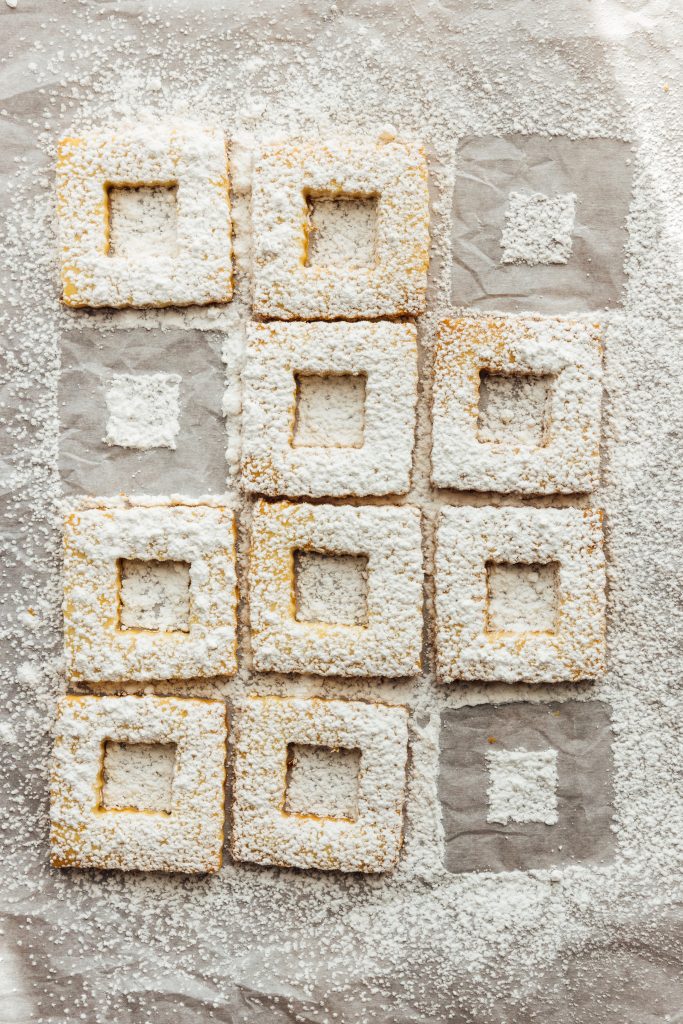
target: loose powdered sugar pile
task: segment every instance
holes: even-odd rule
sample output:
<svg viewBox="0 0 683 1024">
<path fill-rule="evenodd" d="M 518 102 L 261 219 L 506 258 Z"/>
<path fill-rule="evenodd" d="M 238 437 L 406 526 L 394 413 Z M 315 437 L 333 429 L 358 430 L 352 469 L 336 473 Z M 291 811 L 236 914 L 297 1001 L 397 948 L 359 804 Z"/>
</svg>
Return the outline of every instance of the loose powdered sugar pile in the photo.
<svg viewBox="0 0 683 1024">
<path fill-rule="evenodd" d="M 644 7 L 605 0 L 498 5 L 437 3 L 283 4 L 262 0 L 252 6 L 207 2 L 132 4 L 114 14 L 106 5 L 39 2 L 0 12 L 8 75 L 0 108 L 3 137 L 2 327 L 8 373 L 3 420 L 11 461 L 2 514 L 10 549 L 1 570 L 9 654 L 1 664 L 6 696 L 1 727 L 5 850 L 2 868 L 9 1019 L 17 1021 L 250 1021 L 391 1021 L 637 1024 L 677 1018 L 681 1002 L 675 917 L 681 900 L 680 658 L 674 641 L 681 624 L 675 598 L 682 572 L 679 456 L 683 206 L 679 63 L 673 60 L 682 35 L 674 4 Z M 528 499 L 527 504 L 604 506 L 608 573 L 608 673 L 597 685 L 434 685 L 432 628 L 425 628 L 424 674 L 410 682 L 343 681 L 251 673 L 246 605 L 240 605 L 240 668 L 231 682 L 156 685 L 153 692 L 227 697 L 230 711 L 254 692 L 405 702 L 411 711 L 405 844 L 396 870 L 373 879 L 226 864 L 214 879 L 49 871 L 47 864 L 47 781 L 53 715 L 64 684 L 62 659 L 57 387 L 60 331 L 82 325 L 149 328 L 150 346 L 161 343 L 165 327 L 194 326 L 225 331 L 228 500 L 239 512 L 238 569 L 244 580 L 250 508 L 237 489 L 239 382 L 250 295 L 249 185 L 252 149 L 264 140 L 340 134 L 416 139 L 428 149 L 432 209 L 428 315 L 419 320 L 421 379 L 412 487 L 403 501 L 423 508 L 427 624 L 433 622 L 433 524 L 442 504 L 520 504 L 519 499 L 434 491 L 429 480 L 431 361 L 436 321 L 452 311 L 450 209 L 459 137 L 514 132 L 628 138 L 633 145 L 634 179 L 622 309 L 596 312 L 605 342 L 601 491 L 587 499 Z M 190 117 L 222 128 L 231 142 L 236 298 L 226 307 L 90 313 L 67 312 L 59 304 L 53 165 L 57 138 L 134 119 L 144 124 Z M 616 855 L 613 863 L 500 874 L 449 875 L 442 867 L 443 834 L 436 796 L 439 712 L 469 703 L 576 698 L 608 701 L 613 717 Z M 104 692 L 144 691 L 124 682 Z"/>
</svg>

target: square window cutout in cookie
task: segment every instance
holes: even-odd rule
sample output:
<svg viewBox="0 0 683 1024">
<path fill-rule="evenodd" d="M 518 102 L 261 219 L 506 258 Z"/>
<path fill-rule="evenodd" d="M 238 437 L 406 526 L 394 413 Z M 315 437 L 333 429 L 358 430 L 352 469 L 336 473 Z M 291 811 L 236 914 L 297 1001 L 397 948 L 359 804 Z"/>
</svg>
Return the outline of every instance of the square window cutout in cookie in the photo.
<svg viewBox="0 0 683 1024">
<path fill-rule="evenodd" d="M 308 194 L 308 212 L 307 266 L 336 266 L 352 270 L 370 267 L 377 262 L 377 224 L 378 196 L 348 197 L 315 196 Z"/>
<path fill-rule="evenodd" d="M 413 325 L 384 323 L 319 323 L 311 324 L 255 324 L 249 329 L 246 365 L 243 372 L 242 481 L 247 490 L 277 497 L 405 494 L 410 485 L 417 391 L 417 354 L 416 331 Z"/>
<path fill-rule="evenodd" d="M 479 376 L 479 404 L 477 422 L 477 438 L 479 443 L 512 444 L 537 448 L 545 447 L 550 439 L 550 410 L 553 376 L 549 374 L 500 374 L 482 370 Z"/>
<path fill-rule="evenodd" d="M 51 857 L 54 867 L 66 867 L 199 873 L 217 871 L 221 864 L 223 839 L 225 766 L 227 731 L 225 707 L 222 701 L 149 697 L 65 697 L 58 708 L 50 783 Z"/>
<path fill-rule="evenodd" d="M 121 559 L 119 565 L 120 588 L 119 593 L 119 630 L 135 629 L 168 632 L 179 631 L 187 633 L 190 627 L 190 564 L 186 562 Z"/>
<path fill-rule="evenodd" d="M 362 448 L 364 443 L 364 429 L 366 385 L 366 374 L 305 374 L 295 373 L 296 395 L 295 426 L 292 441 L 292 447 L 325 448 Z"/>
<path fill-rule="evenodd" d="M 556 631 L 558 616 L 557 592 L 559 573 L 559 564 L 523 564 L 488 562 L 486 566 L 487 584 L 486 631 L 492 633 L 551 633 Z"/>
<path fill-rule="evenodd" d="M 309 673 L 320 675 L 401 677 L 419 672 L 422 642 L 422 561 L 419 511 L 406 507 L 360 507 L 258 502 L 252 522 L 250 574 L 250 611 L 254 665 L 258 671 Z M 333 594 L 332 565 L 340 588 Z"/>
<path fill-rule="evenodd" d="M 344 555 L 330 555 L 323 552 L 307 551 L 294 551 L 295 618 L 301 622 L 321 622 L 363 626 L 368 624 L 367 593 L 368 558 L 364 556 Z"/>
<path fill-rule="evenodd" d="M 598 324 L 540 318 L 468 317 L 441 322 L 436 345 L 433 397 L 432 480 L 437 487 L 506 493 L 539 494 L 588 492 L 598 485 L 602 378 L 602 349 Z"/>
<path fill-rule="evenodd" d="M 401 845 L 407 747 L 407 712 L 405 708 L 371 703 L 311 698 L 250 697 L 239 715 L 235 747 L 232 853 L 237 860 L 288 867 L 367 872 L 387 871 L 397 862 Z"/>
<path fill-rule="evenodd" d="M 82 138 L 66 138 L 60 142 L 57 165 L 58 209 L 61 242 L 63 299 L 68 306 L 111 307 L 185 305 L 228 301 L 232 296 L 231 225 L 225 144 L 221 131 L 189 125 L 172 128 L 162 125 L 124 125 L 117 133 L 94 132 Z"/>
<path fill-rule="evenodd" d="M 108 256 L 126 259 L 145 256 L 152 259 L 161 255 L 178 257 L 178 228 L 177 185 L 168 185 L 164 187 L 110 187 L 107 191 L 109 218 L 109 239 Z"/>
<path fill-rule="evenodd" d="M 511 134 L 505 136 L 465 137 L 457 145 L 452 212 L 452 305 L 477 310 L 511 312 L 531 311 L 544 314 L 576 314 L 620 305 L 625 281 L 624 261 L 627 239 L 627 217 L 631 200 L 633 167 L 632 148 L 628 143 L 614 139 Z"/>
<path fill-rule="evenodd" d="M 287 749 L 287 772 L 285 802 L 284 809 L 286 813 L 313 816 L 321 818 L 336 818 L 354 822 L 358 817 L 359 774 L 362 754 L 359 749 L 337 748 L 307 744 L 289 743 Z"/>
<path fill-rule="evenodd" d="M 596 510 L 564 509 L 451 507 L 443 511 L 438 529 L 435 567 L 437 671 L 441 683 L 458 680 L 479 681 L 530 682 L 576 681 L 597 678 L 605 668 L 605 572 L 602 545 L 602 513 Z"/>
<path fill-rule="evenodd" d="M 426 161 L 423 149 L 418 144 L 392 141 L 334 139 L 324 142 L 285 142 L 265 147 L 255 164 L 252 189 L 252 216 L 254 239 L 254 313 L 265 318 L 324 320 L 340 318 L 353 319 L 415 315 L 424 310 L 429 250 L 429 203 Z"/>
<path fill-rule="evenodd" d="M 612 733 L 610 707 L 600 701 L 574 701 L 533 704 L 526 701 L 445 710 L 441 717 L 438 790 L 445 842 L 444 859 L 447 872 L 551 869 L 565 865 L 607 863 L 614 857 Z"/>
<path fill-rule="evenodd" d="M 64 641 L 69 679 L 101 682 L 185 679 L 233 674 L 236 669 L 236 591 L 234 521 L 232 511 L 219 507 L 196 505 L 120 505 L 115 502 L 94 507 L 84 507 L 66 517 L 64 541 Z"/>
<path fill-rule="evenodd" d="M 102 783 L 98 808 L 104 810 L 123 810 L 156 811 L 162 813 L 172 813 L 172 789 L 176 755 L 176 744 L 126 743 L 106 740 L 104 744 L 102 772 Z"/>
</svg>

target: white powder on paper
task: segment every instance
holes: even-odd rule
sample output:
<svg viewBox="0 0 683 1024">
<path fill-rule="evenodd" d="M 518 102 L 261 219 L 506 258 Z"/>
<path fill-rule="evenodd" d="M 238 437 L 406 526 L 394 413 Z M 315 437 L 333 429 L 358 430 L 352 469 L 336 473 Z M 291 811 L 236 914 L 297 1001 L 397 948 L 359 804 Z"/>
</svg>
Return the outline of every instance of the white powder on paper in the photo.
<svg viewBox="0 0 683 1024">
<path fill-rule="evenodd" d="M 178 256 L 177 231 L 177 187 L 119 187 L 109 189 L 110 231 L 109 254 L 126 258 L 146 256 L 153 258 L 161 254 L 173 257 Z"/>
<path fill-rule="evenodd" d="M 174 374 L 156 374 L 135 376 L 127 374 L 116 375 L 111 379 L 106 392 L 106 402 L 108 414 L 105 442 L 110 445 L 145 450 L 161 447 L 175 449 L 179 429 L 181 376 Z"/>
<path fill-rule="evenodd" d="M 532 266 L 542 264 L 567 264 L 572 250 L 572 234 L 574 226 L 576 195 L 571 193 L 548 196 L 541 193 L 530 193 L 512 191 L 510 195 L 501 240 L 502 255 L 500 263 L 507 264 L 523 263 Z"/>
<path fill-rule="evenodd" d="M 486 753 L 486 765 L 489 777 L 487 821 L 493 823 L 524 822 L 541 822 L 551 826 L 558 821 L 557 802 L 557 752 L 551 749 L 539 751 L 516 750 L 492 750 Z"/>
</svg>

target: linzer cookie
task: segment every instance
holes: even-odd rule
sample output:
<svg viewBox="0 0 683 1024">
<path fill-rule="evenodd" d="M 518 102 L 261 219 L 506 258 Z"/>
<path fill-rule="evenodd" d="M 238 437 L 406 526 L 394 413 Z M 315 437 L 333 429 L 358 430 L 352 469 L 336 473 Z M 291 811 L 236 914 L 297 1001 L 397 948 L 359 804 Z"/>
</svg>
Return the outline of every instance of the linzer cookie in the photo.
<svg viewBox="0 0 683 1024">
<path fill-rule="evenodd" d="M 114 498 L 109 502 L 88 502 L 67 516 L 64 528 L 64 639 L 68 678 L 95 682 L 183 679 L 233 674 L 236 669 L 236 610 L 235 541 L 233 512 L 223 507 L 195 504 L 131 504 Z M 175 592 L 184 572 L 187 579 L 184 614 L 181 608 L 175 622 L 154 614 L 154 602 L 169 610 L 163 586 L 173 584 Z M 128 573 L 140 581 L 139 586 L 126 585 Z M 174 601 L 179 606 L 183 596 L 176 593 Z"/>
<path fill-rule="evenodd" d="M 260 502 L 255 507 L 251 534 L 249 599 L 254 663 L 256 670 L 346 676 L 408 676 L 420 671 L 422 632 L 422 567 L 420 513 L 414 508 L 381 506 L 361 507 Z M 367 557 L 366 619 L 361 625 L 300 620 L 296 601 L 295 556 L 301 552 L 317 552 L 327 555 L 359 555 Z"/>
<path fill-rule="evenodd" d="M 232 851 L 234 859 L 279 866 L 365 872 L 384 872 L 396 864 L 401 844 L 407 746 L 407 710 L 400 706 L 313 698 L 251 697 L 240 712 L 235 746 Z M 294 744 L 360 751 L 356 813 L 351 817 L 287 811 L 288 748 Z"/>
<path fill-rule="evenodd" d="M 66 696 L 60 704 L 56 723 L 50 786 L 51 860 L 54 867 L 191 872 L 217 872 L 221 864 L 223 839 L 225 765 L 227 728 L 224 702 L 189 698 Z M 172 748 L 173 762 L 170 801 L 162 808 L 109 805 L 106 789 L 107 745 L 113 743 L 133 750 L 139 745 L 164 745 Z"/>
<path fill-rule="evenodd" d="M 440 681 L 467 680 L 525 682 L 573 681 L 600 677 L 605 665 L 605 575 L 601 510 L 585 509 L 454 507 L 443 510 L 438 528 L 435 567 L 435 587 L 437 668 Z"/>
<path fill-rule="evenodd" d="M 452 489 L 534 494 L 589 492 L 597 486 L 599 475 L 600 416 L 601 404 L 601 343 L 598 324 L 556 319 L 478 316 L 443 320 L 437 340 L 434 372 L 432 478 L 435 486 Z M 504 417 L 496 424 L 496 402 L 504 408 Z M 515 430 L 515 407 L 520 421 Z"/>
<path fill-rule="evenodd" d="M 184 124 L 175 127 L 126 124 L 116 130 L 93 132 L 82 138 L 65 138 L 60 142 L 57 165 L 58 206 L 64 302 L 70 306 L 112 307 L 186 305 L 228 301 L 232 296 L 231 223 L 225 142 L 221 131 Z M 118 253 L 112 243 L 112 207 L 117 191 L 135 189 L 168 190 L 174 226 L 171 250 Z"/>
<path fill-rule="evenodd" d="M 338 318 L 353 319 L 415 315 L 424 311 L 429 248 L 429 203 L 425 153 L 419 144 L 407 142 L 341 138 L 317 141 L 275 143 L 262 149 L 253 171 L 252 206 L 254 245 L 254 314 L 265 318 L 325 320 Z M 309 246 L 311 208 L 316 202 L 332 200 L 363 200 L 376 204 L 376 224 L 373 250 L 365 265 L 316 263 Z"/>
<path fill-rule="evenodd" d="M 417 375 L 416 329 L 412 324 L 366 323 L 256 324 L 249 329 L 247 361 L 243 374 L 242 482 L 248 490 L 274 496 L 355 496 L 401 494 L 409 489 L 414 434 Z M 307 387 L 327 384 L 330 392 L 324 410 L 331 420 L 330 400 L 348 383 L 360 391 L 361 401 L 353 412 L 358 422 L 357 433 L 352 436 L 331 429 L 328 437 L 302 436 L 299 431 Z"/>
</svg>

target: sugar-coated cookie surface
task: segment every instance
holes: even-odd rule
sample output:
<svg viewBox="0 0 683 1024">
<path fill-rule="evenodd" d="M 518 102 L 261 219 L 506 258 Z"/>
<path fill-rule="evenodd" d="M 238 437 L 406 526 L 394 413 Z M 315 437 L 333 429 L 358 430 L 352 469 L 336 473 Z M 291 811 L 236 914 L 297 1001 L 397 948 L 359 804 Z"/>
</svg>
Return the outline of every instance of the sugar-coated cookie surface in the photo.
<svg viewBox="0 0 683 1024">
<path fill-rule="evenodd" d="M 603 671 L 605 662 L 605 571 L 602 530 L 602 511 L 587 509 L 490 508 L 453 507 L 443 510 L 438 528 L 435 567 L 435 588 L 437 667 L 440 682 L 459 680 L 546 682 L 597 678 Z M 524 567 L 552 564 L 556 571 L 552 628 L 543 620 L 541 628 L 501 629 L 490 619 L 489 567 L 499 565 Z"/>
<path fill-rule="evenodd" d="M 418 314 L 424 310 L 429 248 L 429 205 L 426 158 L 421 145 L 410 142 L 339 138 L 322 141 L 291 141 L 265 146 L 255 164 L 252 189 L 252 210 L 254 241 L 254 312 L 259 316 L 286 319 L 357 319 Z M 378 202 L 374 260 L 368 267 L 309 265 L 309 200 L 340 197 L 371 198 Z"/>
<path fill-rule="evenodd" d="M 174 127 L 145 123 L 127 123 L 114 130 L 93 132 L 82 138 L 64 138 L 59 145 L 57 165 L 58 209 L 62 265 L 63 299 L 68 306 L 110 307 L 185 305 L 228 301 L 232 296 L 231 231 L 227 161 L 224 138 L 220 131 L 185 123 Z M 176 253 L 118 254 L 110 252 L 111 188 L 152 187 L 176 187 Z"/>
<path fill-rule="evenodd" d="M 114 500 L 68 514 L 64 527 L 64 639 L 68 678 L 75 681 L 140 681 L 232 675 L 236 669 L 236 617 L 235 532 L 233 512 L 225 508 L 197 504 L 133 505 L 123 507 Z M 121 585 L 122 560 L 185 563 L 189 564 L 188 630 L 172 629 L 122 628 Z"/>
<path fill-rule="evenodd" d="M 68 867 L 197 873 L 218 871 L 221 864 L 223 839 L 225 763 L 227 731 L 226 713 L 223 701 L 144 696 L 66 696 L 60 704 L 56 723 L 50 786 L 51 860 L 54 867 Z M 175 748 L 170 811 L 107 809 L 103 804 L 103 778 L 106 741 L 128 744 L 173 744 Z"/>
<path fill-rule="evenodd" d="M 240 713 L 236 730 L 232 840 L 232 852 L 235 859 L 279 866 L 367 872 L 385 872 L 397 862 L 401 844 L 407 746 L 407 710 L 403 707 L 353 701 L 268 696 L 248 698 Z M 357 817 L 353 819 L 285 812 L 287 780 L 288 745 L 292 743 L 360 750 Z"/>
<path fill-rule="evenodd" d="M 433 402 L 432 480 L 436 486 L 469 490 L 539 494 L 589 492 L 597 486 L 599 475 L 600 417 L 601 405 L 601 343 L 598 324 L 548 318 L 491 317 L 475 316 L 443 320 L 436 345 Z M 549 392 L 538 444 L 523 443 L 512 437 L 482 440 L 477 434 L 482 372 L 517 379 L 543 378 Z"/>
<path fill-rule="evenodd" d="M 257 670 L 348 676 L 408 676 L 420 670 L 422 640 L 422 563 L 420 513 L 415 508 L 381 506 L 361 507 L 259 502 L 254 509 L 250 554 L 250 613 L 254 664 Z M 298 551 L 312 551 L 330 554 L 367 556 L 367 622 L 363 625 L 297 621 L 293 554 Z"/>
<path fill-rule="evenodd" d="M 248 490 L 274 496 L 356 496 L 406 493 L 409 488 L 414 433 L 417 374 L 416 331 L 414 325 L 385 323 L 353 323 L 277 324 L 253 324 L 249 330 L 247 361 L 243 376 L 242 482 Z M 299 375 L 362 375 L 365 395 L 362 417 L 362 444 L 358 446 L 296 446 L 294 436 L 297 407 L 297 379 Z"/>
</svg>

